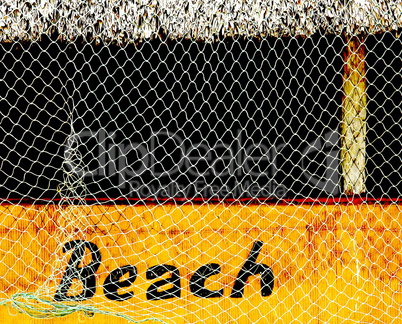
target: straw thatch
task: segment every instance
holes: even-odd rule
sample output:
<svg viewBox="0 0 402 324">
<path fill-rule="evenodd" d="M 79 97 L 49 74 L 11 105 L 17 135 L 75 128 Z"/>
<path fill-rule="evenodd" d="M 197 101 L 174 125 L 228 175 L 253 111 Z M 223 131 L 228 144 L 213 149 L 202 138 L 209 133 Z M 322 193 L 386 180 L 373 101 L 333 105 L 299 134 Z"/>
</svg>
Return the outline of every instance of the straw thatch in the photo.
<svg viewBox="0 0 402 324">
<path fill-rule="evenodd" d="M 209 41 L 219 37 L 234 36 L 271 36 L 310 35 L 320 30 L 326 33 L 335 33 L 358 34 L 362 32 L 376 33 L 402 28 L 402 0 L 268 0 L 264 1 L 252 0 L 125 0 L 2 0 L 0 4 L 0 42 L 20 40 L 33 40 L 44 33 L 58 35 L 62 39 L 74 39 L 81 36 L 90 39 L 94 38 L 106 42 L 116 42 L 121 43 L 137 41 L 154 37 L 159 34 L 169 38 L 189 38 Z"/>
</svg>

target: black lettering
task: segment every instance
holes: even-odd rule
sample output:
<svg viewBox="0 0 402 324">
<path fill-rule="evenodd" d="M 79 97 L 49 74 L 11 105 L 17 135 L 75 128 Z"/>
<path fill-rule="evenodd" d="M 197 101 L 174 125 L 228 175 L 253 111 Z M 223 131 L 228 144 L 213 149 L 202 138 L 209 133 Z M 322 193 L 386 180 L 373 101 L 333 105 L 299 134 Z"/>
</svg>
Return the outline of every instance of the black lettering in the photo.
<svg viewBox="0 0 402 324">
<path fill-rule="evenodd" d="M 137 274 L 137 270 L 135 266 L 129 265 L 124 266 L 114 270 L 109 274 L 105 280 L 103 289 L 106 297 L 111 300 L 120 301 L 124 301 L 134 296 L 133 292 L 129 292 L 122 294 L 118 294 L 118 289 L 128 287 L 136 280 Z M 125 274 L 129 275 L 127 279 L 122 281 L 120 280 Z"/>
<path fill-rule="evenodd" d="M 205 288 L 205 282 L 208 277 L 215 275 L 220 273 L 220 265 L 215 263 L 211 263 L 200 267 L 193 275 L 190 279 L 190 290 L 195 296 L 207 298 L 222 297 L 223 295 L 223 289 L 215 291 L 211 290 Z"/>
<path fill-rule="evenodd" d="M 95 294 L 96 288 L 96 282 L 95 273 L 99 267 L 101 262 L 101 255 L 98 247 L 93 243 L 86 241 L 78 240 L 74 240 L 65 244 L 63 248 L 64 253 L 74 248 L 65 272 L 54 298 L 55 301 L 80 301 L 91 298 Z M 82 282 L 83 286 L 83 290 L 80 294 L 73 296 L 68 296 L 67 294 L 73 282 L 73 278 Z M 92 261 L 84 267 L 79 267 L 80 262 L 83 260 L 86 247 L 91 253 Z"/>
<path fill-rule="evenodd" d="M 237 277 L 230 297 L 235 298 L 239 298 L 243 297 L 244 289 L 247 279 L 251 276 L 259 274 L 261 275 L 261 296 L 267 296 L 271 295 L 273 290 L 274 284 L 274 275 L 270 267 L 264 264 L 257 264 L 256 260 L 259 254 L 263 244 L 260 240 L 254 243 L 250 253 L 246 261 L 242 267 Z"/>
<path fill-rule="evenodd" d="M 171 272 L 171 277 L 164 279 L 158 281 L 151 284 L 146 293 L 147 299 L 150 300 L 168 299 L 171 298 L 180 297 L 180 291 L 181 287 L 180 280 L 180 274 L 177 268 L 171 265 L 157 265 L 150 268 L 146 271 L 146 279 L 153 279 L 158 278 L 167 272 Z M 162 291 L 158 291 L 158 288 L 168 284 L 174 285 L 170 288 Z"/>
</svg>

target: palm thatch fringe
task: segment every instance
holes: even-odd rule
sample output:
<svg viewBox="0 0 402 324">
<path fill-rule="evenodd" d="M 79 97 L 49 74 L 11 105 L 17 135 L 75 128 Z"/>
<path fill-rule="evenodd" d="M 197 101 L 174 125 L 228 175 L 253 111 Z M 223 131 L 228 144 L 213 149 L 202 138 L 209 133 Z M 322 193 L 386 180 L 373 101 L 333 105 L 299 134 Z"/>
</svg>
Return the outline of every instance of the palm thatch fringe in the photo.
<svg viewBox="0 0 402 324">
<path fill-rule="evenodd" d="M 170 38 L 187 38 L 210 41 L 220 37 L 242 36 L 247 37 L 310 35 L 322 30 L 326 33 L 332 33 L 354 35 L 362 32 L 375 33 L 400 29 L 402 25 L 402 0 L 270 0 L 264 1 L 252 0 L 121 0 L 1 0 L 0 5 L 0 42 L 11 42 L 15 40 L 34 40 L 43 34 L 56 34 L 62 39 L 74 39 L 81 36 L 105 42 L 130 43 L 152 38 L 158 35 Z"/>
</svg>

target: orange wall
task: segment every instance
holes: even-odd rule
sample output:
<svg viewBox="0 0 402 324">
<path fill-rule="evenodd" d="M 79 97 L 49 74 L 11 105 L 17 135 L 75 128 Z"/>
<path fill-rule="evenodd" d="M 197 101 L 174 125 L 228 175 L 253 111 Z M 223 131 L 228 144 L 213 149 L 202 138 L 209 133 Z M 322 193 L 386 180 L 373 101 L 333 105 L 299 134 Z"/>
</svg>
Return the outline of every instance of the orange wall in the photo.
<svg viewBox="0 0 402 324">
<path fill-rule="evenodd" d="M 7 298 L 22 290 L 34 291 L 46 281 L 51 298 L 59 284 L 71 253 L 60 250 L 63 244 L 74 239 L 84 239 L 98 245 L 102 258 L 96 277 L 98 286 L 95 294 L 89 301 L 100 309 L 126 313 L 136 319 L 155 317 L 170 323 L 304 323 L 390 323 L 399 316 L 402 299 L 402 210 L 400 205 L 304 205 L 293 206 L 204 204 L 195 205 L 177 205 L 64 207 L 60 209 L 48 206 L 21 206 L 5 205 L 0 207 L 0 297 Z M 242 298 L 231 298 L 232 287 L 253 246 L 256 241 L 263 243 L 256 262 L 270 267 L 275 277 L 274 289 L 270 296 L 261 296 L 261 281 L 259 275 L 249 277 Z M 146 269 L 159 264 L 174 265 L 180 273 L 181 297 L 162 300 L 147 300 L 146 292 L 150 285 L 161 279 L 146 279 Z M 112 301 L 107 299 L 102 288 L 105 278 L 115 269 L 128 264 L 136 266 L 138 276 L 132 285 L 118 293 L 133 292 L 133 297 L 125 301 Z M 203 298 L 195 296 L 189 288 L 190 279 L 199 267 L 213 262 L 221 266 L 221 272 L 208 278 L 204 286 L 211 290 L 223 290 L 223 297 Z M 16 310 L 0 307 L 0 323 L 42 323 L 25 315 L 11 316 Z M 91 319 L 86 319 L 84 323 L 126 323 L 122 319 L 99 315 Z M 75 315 L 49 320 L 43 323 L 56 323 L 77 322 L 82 316 Z M 52 267 L 60 270 L 53 280 L 49 280 Z M 84 266 L 92 260 L 88 252 L 80 266 Z"/>
</svg>

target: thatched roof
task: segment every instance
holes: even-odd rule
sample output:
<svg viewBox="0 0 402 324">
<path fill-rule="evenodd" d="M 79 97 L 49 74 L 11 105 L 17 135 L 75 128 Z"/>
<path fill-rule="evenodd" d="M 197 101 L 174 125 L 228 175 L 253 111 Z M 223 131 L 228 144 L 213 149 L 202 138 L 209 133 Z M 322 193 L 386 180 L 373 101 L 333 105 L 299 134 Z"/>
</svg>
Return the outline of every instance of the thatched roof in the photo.
<svg viewBox="0 0 402 324">
<path fill-rule="evenodd" d="M 218 37 L 235 36 L 271 36 L 310 35 L 322 29 L 327 33 L 340 33 L 355 34 L 363 32 L 375 33 L 402 28 L 402 0 L 229 0 L 80 0 L 2 0 L 0 4 L 0 42 L 19 40 L 33 40 L 43 33 L 52 34 L 59 34 L 61 39 L 74 39 L 81 36 L 98 39 L 105 41 L 130 42 L 154 37 L 159 33 L 171 38 L 187 38 L 212 40 Z"/>
</svg>

